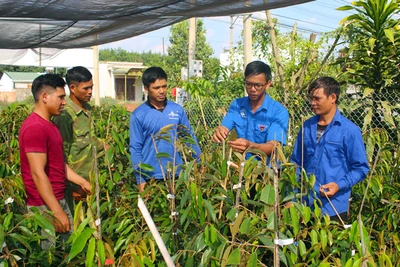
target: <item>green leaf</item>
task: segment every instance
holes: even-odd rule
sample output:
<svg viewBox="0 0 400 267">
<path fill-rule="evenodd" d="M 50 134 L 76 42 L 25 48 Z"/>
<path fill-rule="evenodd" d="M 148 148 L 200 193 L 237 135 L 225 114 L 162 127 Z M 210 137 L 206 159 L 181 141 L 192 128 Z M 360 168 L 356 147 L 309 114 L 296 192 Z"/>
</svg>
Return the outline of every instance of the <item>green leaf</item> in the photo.
<svg viewBox="0 0 400 267">
<path fill-rule="evenodd" d="M 353 8 L 353 6 L 350 6 L 346 5 L 348 6 L 343 6 L 335 9 L 339 11 L 345 11 L 354 9 Z"/>
<path fill-rule="evenodd" d="M 217 241 L 218 235 L 218 234 L 214 226 L 212 225 L 211 224 L 210 231 L 210 237 L 211 243 L 215 243 Z"/>
<path fill-rule="evenodd" d="M 86 267 L 90 267 L 93 266 L 93 262 L 95 253 L 95 249 L 96 239 L 93 237 L 92 237 L 89 242 L 88 248 L 86 254 L 86 258 L 85 263 Z"/>
<path fill-rule="evenodd" d="M 10 229 L 10 224 L 13 217 L 14 216 L 13 212 L 11 212 L 7 214 L 3 222 L 3 224 L 5 231 L 9 231 Z"/>
<path fill-rule="evenodd" d="M 311 242 L 312 246 L 316 245 L 318 242 L 318 235 L 316 231 L 314 230 L 316 229 L 312 229 L 310 234 L 311 238 Z"/>
<path fill-rule="evenodd" d="M 4 228 L 2 224 L 0 224 L 0 247 L 2 247 L 5 239 L 5 233 Z"/>
<path fill-rule="evenodd" d="M 239 248 L 234 249 L 232 252 L 231 252 L 227 261 L 227 264 L 239 264 L 240 262 L 240 252 Z"/>
<path fill-rule="evenodd" d="M 231 141 L 235 141 L 238 137 L 237 133 L 235 128 L 233 128 L 229 133 L 228 140 Z"/>
<path fill-rule="evenodd" d="M 263 188 L 263 189 L 261 193 L 260 200 L 269 205 L 273 205 L 275 201 L 275 191 L 273 186 L 268 184 Z"/>
<path fill-rule="evenodd" d="M 161 158 L 171 158 L 171 155 L 168 153 L 164 152 L 160 152 L 156 154 L 156 157 L 160 159 Z"/>
<path fill-rule="evenodd" d="M 55 230 L 54 225 L 50 222 L 42 215 L 38 213 L 35 213 L 33 217 L 36 223 L 47 233 L 52 236 L 56 235 L 55 234 Z"/>
<path fill-rule="evenodd" d="M 190 267 L 194 266 L 194 257 L 192 256 L 188 256 L 188 257 L 184 266 L 186 267 Z"/>
<path fill-rule="evenodd" d="M 299 252 L 301 257 L 304 259 L 304 255 L 306 254 L 307 250 L 305 244 L 302 240 L 299 240 L 298 243 Z"/>
<path fill-rule="evenodd" d="M 374 93 L 374 89 L 370 88 L 365 88 L 363 92 L 363 98 L 365 98 L 373 94 Z"/>
<path fill-rule="evenodd" d="M 151 165 L 143 163 L 139 163 L 138 166 L 139 168 L 145 171 L 150 172 L 154 171 L 154 169 Z"/>
<path fill-rule="evenodd" d="M 216 221 L 216 215 L 215 211 L 213 207 L 209 201 L 205 199 L 203 199 L 203 203 L 206 208 L 208 212 L 208 214 L 211 218 L 212 221 Z"/>
<path fill-rule="evenodd" d="M 297 210 L 294 206 L 291 206 L 290 209 L 290 213 L 292 221 L 292 228 L 293 226 L 294 235 L 296 236 L 299 230 L 299 218 Z"/>
<path fill-rule="evenodd" d="M 263 235 L 265 236 L 259 236 L 258 239 L 266 246 L 270 248 L 273 248 L 274 247 L 274 243 L 272 239 L 270 238 L 272 237 L 267 236 Z"/>
<path fill-rule="evenodd" d="M 201 266 L 207 266 L 210 264 L 208 264 L 213 253 L 213 250 L 210 246 L 203 254 L 203 255 L 201 259 Z"/>
<path fill-rule="evenodd" d="M 230 229 L 231 229 L 232 236 L 236 236 L 236 235 L 238 232 L 240 228 L 240 226 L 244 217 L 245 213 L 244 211 L 241 211 L 238 215 L 234 222 L 230 225 Z"/>
<path fill-rule="evenodd" d="M 393 28 L 389 28 L 391 29 L 384 29 L 385 34 L 388 39 L 394 44 L 395 44 L 394 32 Z"/>
<path fill-rule="evenodd" d="M 98 240 L 97 247 L 97 249 L 99 260 L 101 264 L 101 266 L 104 266 L 106 258 L 104 245 L 102 241 L 103 240 Z"/>
<path fill-rule="evenodd" d="M 250 224 L 251 218 L 248 218 L 244 219 L 240 227 L 240 233 L 248 235 L 250 228 Z"/>
<path fill-rule="evenodd" d="M 371 124 L 373 112 L 373 109 L 369 108 L 365 110 L 367 111 L 367 113 L 364 118 L 363 126 L 363 130 L 366 130 L 369 125 Z"/>
<path fill-rule="evenodd" d="M 227 264 L 228 259 L 230 255 L 230 253 L 232 249 L 232 245 L 230 245 L 224 252 L 222 259 L 222 262 L 221 267 L 225 267 Z"/>
<path fill-rule="evenodd" d="M 14 239 L 18 241 L 23 245 L 30 250 L 31 250 L 31 247 L 27 241 L 27 238 L 26 237 L 16 233 L 11 233 L 9 236 Z M 3 243 L 2 244 L 1 242 L 0 247 L 2 247 Z"/>
<path fill-rule="evenodd" d="M 82 251 L 84 247 L 85 247 L 88 240 L 92 234 L 95 230 L 95 229 L 90 228 L 86 228 L 77 238 L 73 244 L 69 254 L 68 255 L 66 260 L 69 262 Z"/>
<path fill-rule="evenodd" d="M 374 48 L 376 39 L 371 37 L 372 38 L 369 38 L 368 42 L 370 50 L 373 51 L 374 51 Z"/>
<path fill-rule="evenodd" d="M 202 233 L 201 233 L 196 237 L 194 245 L 195 250 L 198 252 L 204 249 L 206 246 L 204 235 L 203 231 Z"/>
<path fill-rule="evenodd" d="M 247 264 L 247 267 L 252 267 L 257 266 L 258 258 L 257 252 L 255 250 L 251 255 Z"/>
<path fill-rule="evenodd" d="M 321 229 L 320 231 L 321 239 L 322 249 L 325 249 L 327 245 L 328 241 L 328 237 L 327 233 L 325 229 Z"/>
</svg>

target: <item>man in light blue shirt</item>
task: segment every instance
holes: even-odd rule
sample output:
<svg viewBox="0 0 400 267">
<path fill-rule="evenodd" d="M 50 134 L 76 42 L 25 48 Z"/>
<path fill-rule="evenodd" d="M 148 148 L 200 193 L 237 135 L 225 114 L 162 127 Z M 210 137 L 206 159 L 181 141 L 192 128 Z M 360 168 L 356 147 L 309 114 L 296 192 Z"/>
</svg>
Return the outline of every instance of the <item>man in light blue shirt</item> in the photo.
<svg viewBox="0 0 400 267">
<path fill-rule="evenodd" d="M 261 150 L 268 155 L 271 154 L 277 142 L 286 145 L 286 140 L 289 116 L 287 110 L 278 102 L 270 98 L 266 92 L 271 84 L 271 69 L 267 64 L 261 61 L 253 61 L 246 66 L 244 83 L 248 96 L 241 98 L 235 99 L 230 106 L 227 114 L 224 118 L 221 125 L 216 128 L 212 138 L 214 142 L 219 143 L 226 139 L 230 131 L 235 128 L 238 136 L 238 140 L 230 141 L 227 143 L 236 151 L 241 153 L 250 147 Z M 248 154 L 247 158 L 252 155 Z"/>
<path fill-rule="evenodd" d="M 166 179 L 171 179 L 176 167 L 176 172 L 174 176 L 178 175 L 180 170 L 179 165 L 183 164 L 182 154 L 176 148 L 177 144 L 176 139 L 185 132 L 193 138 L 191 145 L 189 141 L 185 143 L 193 152 L 193 157 L 198 159 L 201 153 L 200 149 L 184 109 L 178 104 L 167 99 L 167 75 L 163 69 L 159 67 L 151 67 L 146 69 L 142 76 L 143 85 L 148 97 L 147 101 L 132 112 L 130 119 L 130 144 L 129 149 L 139 191 L 143 191 L 146 183 L 152 178 L 158 181 L 162 181 Z M 162 128 L 169 125 L 171 128 L 167 135 L 162 138 L 155 138 Z M 139 167 L 142 162 L 153 167 L 153 170 L 146 170 Z M 169 156 L 157 157 L 157 153 L 165 153 Z"/>
<path fill-rule="evenodd" d="M 369 168 L 367 158 L 361 131 L 356 125 L 341 114 L 337 107 L 340 91 L 339 83 L 334 79 L 330 77 L 320 77 L 311 84 L 308 90 L 311 100 L 311 104 L 313 111 L 316 115 L 305 121 L 303 126 L 298 135 L 291 159 L 299 168 L 303 167 L 308 175 L 314 174 L 316 178 L 316 182 L 314 188 L 317 197 L 322 203 L 322 210 L 324 214 L 328 214 L 332 220 L 346 222 L 348 219 L 349 200 L 351 192 L 352 186 L 366 178 Z M 308 205 L 312 206 L 314 203 L 314 194 L 310 193 L 306 200 Z"/>
</svg>

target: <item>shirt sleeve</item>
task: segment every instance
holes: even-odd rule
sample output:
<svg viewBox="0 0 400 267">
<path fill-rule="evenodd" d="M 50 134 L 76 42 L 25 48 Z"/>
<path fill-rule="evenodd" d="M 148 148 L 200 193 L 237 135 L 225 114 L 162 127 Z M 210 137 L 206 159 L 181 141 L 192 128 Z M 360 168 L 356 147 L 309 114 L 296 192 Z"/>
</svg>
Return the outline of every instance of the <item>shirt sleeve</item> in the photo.
<svg viewBox="0 0 400 267">
<path fill-rule="evenodd" d="M 239 115 L 239 111 L 240 112 L 237 104 L 237 100 L 235 99 L 231 104 L 229 108 L 227 113 L 223 119 L 221 125 L 229 129 L 230 132 L 234 127 L 235 125 L 234 121 L 234 118 Z"/>
<path fill-rule="evenodd" d="M 281 143 L 282 145 L 286 145 L 287 133 L 289 119 L 289 115 L 287 110 L 283 107 L 281 107 L 278 112 L 275 112 L 274 116 L 275 118 L 271 124 L 268 130 L 267 141 L 277 141 Z"/>
<path fill-rule="evenodd" d="M 301 168 L 301 164 L 302 152 L 302 145 L 301 147 L 302 141 L 302 134 L 303 128 L 300 128 L 300 130 L 296 139 L 295 143 L 290 160 L 290 162 L 294 163 L 296 168 L 296 173 L 297 177 L 299 177 Z"/>
<path fill-rule="evenodd" d="M 135 174 L 136 173 L 138 169 L 138 164 L 142 162 L 142 151 L 144 142 L 143 129 L 142 125 L 138 118 L 132 112 L 130 119 L 130 141 L 129 150 L 130 152 L 132 165 L 134 169 Z M 137 178 L 137 182 L 140 183 L 139 178 Z M 139 177 L 141 176 L 136 176 Z"/>
<path fill-rule="evenodd" d="M 43 133 L 43 127 L 38 124 L 34 124 L 29 126 L 24 132 L 23 137 L 25 153 L 36 152 L 43 153 L 47 153 L 47 145 L 46 147 L 48 137 L 46 136 L 48 135 Z"/>
<path fill-rule="evenodd" d="M 347 190 L 359 182 L 364 180 L 369 170 L 369 167 L 364 144 L 361 133 L 362 132 L 358 129 L 351 135 L 346 139 L 344 146 L 346 159 L 349 166 L 349 172 L 346 173 L 344 177 L 338 180 L 337 183 L 339 190 Z"/>
<path fill-rule="evenodd" d="M 53 122 L 55 123 L 59 130 L 61 134 L 63 141 L 64 154 L 66 159 L 68 159 L 68 155 L 70 154 L 71 147 L 74 141 L 73 138 L 73 128 L 72 130 L 73 121 L 71 117 L 68 112 L 64 110 L 60 115 L 53 118 Z"/>
</svg>

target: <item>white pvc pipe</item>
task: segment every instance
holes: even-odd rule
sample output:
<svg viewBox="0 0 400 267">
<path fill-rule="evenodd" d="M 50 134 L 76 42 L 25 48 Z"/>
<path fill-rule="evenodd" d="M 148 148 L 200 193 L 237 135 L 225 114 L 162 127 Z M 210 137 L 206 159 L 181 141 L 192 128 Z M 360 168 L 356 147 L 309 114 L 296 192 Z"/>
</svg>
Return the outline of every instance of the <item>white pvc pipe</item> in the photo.
<svg viewBox="0 0 400 267">
<path fill-rule="evenodd" d="M 138 207 L 140 210 L 157 244 L 168 267 L 175 267 L 175 266 L 171 257 L 168 252 L 166 247 L 161 237 L 147 208 L 144 202 L 140 196 L 139 194 L 138 199 Z"/>
</svg>

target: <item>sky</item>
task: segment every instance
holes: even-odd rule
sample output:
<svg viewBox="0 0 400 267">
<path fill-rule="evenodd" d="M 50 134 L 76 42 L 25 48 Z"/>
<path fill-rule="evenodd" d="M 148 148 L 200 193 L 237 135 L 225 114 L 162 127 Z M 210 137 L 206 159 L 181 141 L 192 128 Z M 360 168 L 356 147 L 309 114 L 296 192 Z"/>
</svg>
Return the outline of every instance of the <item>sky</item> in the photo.
<svg viewBox="0 0 400 267">
<path fill-rule="evenodd" d="M 339 22 L 345 17 L 351 14 L 351 11 L 337 11 L 336 8 L 349 4 L 351 0 L 317 0 L 303 4 L 270 10 L 273 17 L 278 19 L 280 30 L 292 30 L 294 23 L 297 23 L 297 31 L 307 34 L 314 33 L 320 34 L 324 32 L 329 32 L 339 27 Z M 169 45 L 170 27 L 166 27 L 146 34 L 99 46 L 100 49 L 111 48 L 121 48 L 128 51 L 143 52 L 167 53 L 167 48 Z M 229 48 L 230 34 L 230 24 L 231 17 L 214 17 L 202 18 L 207 31 L 206 35 L 207 41 L 214 50 L 214 56 L 219 58 L 220 53 Z M 241 38 L 241 33 L 243 30 L 243 21 L 241 16 L 234 16 L 233 31 L 233 38 L 234 46 Z M 253 20 L 266 20 L 265 12 L 252 13 Z"/>
</svg>

